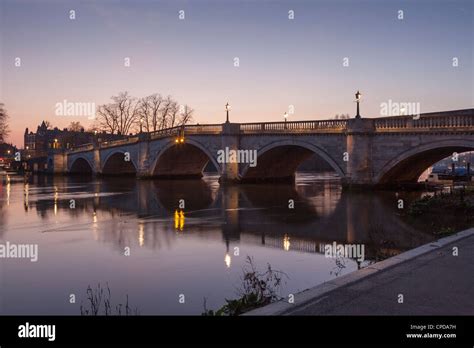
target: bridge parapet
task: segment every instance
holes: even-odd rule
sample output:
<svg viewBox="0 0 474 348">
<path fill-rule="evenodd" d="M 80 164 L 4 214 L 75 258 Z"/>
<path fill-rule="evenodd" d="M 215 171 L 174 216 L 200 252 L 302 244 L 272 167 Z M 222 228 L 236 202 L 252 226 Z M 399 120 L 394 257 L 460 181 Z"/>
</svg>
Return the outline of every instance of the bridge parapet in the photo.
<svg viewBox="0 0 474 348">
<path fill-rule="evenodd" d="M 280 122 L 250 123 L 244 123 L 240 124 L 240 132 L 245 134 L 266 133 L 301 133 L 306 132 L 310 133 L 325 132 L 341 132 L 347 129 L 347 120 L 316 120 L 312 121 L 302 121 Z"/>
<path fill-rule="evenodd" d="M 207 124 L 203 125 L 189 125 L 184 127 L 185 134 L 219 134 L 221 133 L 223 129 L 222 124 Z"/>
<path fill-rule="evenodd" d="M 166 137 L 173 136 L 177 136 L 183 133 L 184 131 L 183 135 L 190 134 L 204 134 L 202 135 L 211 134 L 213 135 L 222 133 L 222 124 L 211 124 L 199 125 L 195 125 L 177 126 L 156 131 L 149 133 L 150 139 L 154 140 Z"/>
<path fill-rule="evenodd" d="M 126 138 L 117 140 L 102 142 L 99 145 L 100 148 L 105 148 L 118 146 L 136 143 L 137 142 L 139 141 L 139 137 L 138 135 L 136 136 L 130 136 Z"/>
<path fill-rule="evenodd" d="M 397 116 L 373 119 L 375 120 L 375 128 L 377 132 L 392 131 L 402 130 L 405 131 L 417 131 L 424 130 L 428 131 L 436 129 L 443 129 L 456 130 L 466 128 L 472 129 L 474 125 L 474 112 L 466 113 L 468 112 L 456 112 L 452 114 L 423 114 L 418 117 L 410 116 Z"/>
<path fill-rule="evenodd" d="M 68 153 L 72 153 L 81 152 L 90 151 L 94 149 L 94 144 L 90 143 L 85 144 L 81 145 L 75 147 L 72 149 L 68 151 Z"/>
</svg>

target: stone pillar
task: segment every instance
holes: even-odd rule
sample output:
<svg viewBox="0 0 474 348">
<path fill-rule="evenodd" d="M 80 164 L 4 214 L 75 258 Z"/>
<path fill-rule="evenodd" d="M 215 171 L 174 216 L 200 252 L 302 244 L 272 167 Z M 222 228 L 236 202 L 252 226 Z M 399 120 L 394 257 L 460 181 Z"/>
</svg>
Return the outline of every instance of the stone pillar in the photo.
<svg viewBox="0 0 474 348">
<path fill-rule="evenodd" d="M 100 149 L 100 145 L 98 142 L 94 141 L 93 145 L 94 145 L 92 152 L 93 152 L 93 158 L 92 162 L 93 166 L 92 170 L 93 174 L 98 175 L 102 174 L 101 173 L 101 164 Z"/>
<path fill-rule="evenodd" d="M 152 170 L 149 155 L 149 140 L 150 138 L 148 133 L 140 133 L 139 138 L 137 156 L 137 177 L 144 178 L 152 176 L 154 174 L 150 171 Z"/>
<path fill-rule="evenodd" d="M 62 153 L 53 153 L 49 155 L 48 154 L 47 163 L 48 165 L 47 172 L 55 175 L 64 174 L 67 172 L 67 163 L 66 156 L 64 152 L 60 152 Z M 49 164 L 52 164 L 52 168 L 49 168 Z"/>
<path fill-rule="evenodd" d="M 372 139 L 375 131 L 374 122 L 372 119 L 367 119 L 357 118 L 355 119 L 350 119 L 347 126 L 346 137 L 347 160 L 346 175 L 344 182 L 345 185 L 350 186 L 371 186 L 373 182 L 372 153 Z"/>
<path fill-rule="evenodd" d="M 232 150 L 236 151 L 239 149 L 240 137 L 240 124 L 234 123 L 224 123 L 222 126 L 221 141 L 222 139 L 221 145 L 222 144 L 221 150 L 226 151 L 226 147 L 229 151 Z M 221 167 L 221 175 L 219 181 L 221 183 L 236 183 L 240 180 L 239 173 L 239 163 L 227 163 L 225 160 L 223 163 L 219 163 Z"/>
</svg>

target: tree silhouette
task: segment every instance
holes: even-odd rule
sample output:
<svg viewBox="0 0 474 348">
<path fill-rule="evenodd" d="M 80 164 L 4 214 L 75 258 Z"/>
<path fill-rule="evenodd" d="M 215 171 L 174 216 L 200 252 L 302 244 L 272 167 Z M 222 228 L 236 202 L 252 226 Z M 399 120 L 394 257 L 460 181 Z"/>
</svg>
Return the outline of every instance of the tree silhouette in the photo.
<svg viewBox="0 0 474 348">
<path fill-rule="evenodd" d="M 8 124 L 8 115 L 3 103 L 0 103 L 0 143 L 4 143 L 6 138 L 10 132 L 10 130 Z"/>
</svg>

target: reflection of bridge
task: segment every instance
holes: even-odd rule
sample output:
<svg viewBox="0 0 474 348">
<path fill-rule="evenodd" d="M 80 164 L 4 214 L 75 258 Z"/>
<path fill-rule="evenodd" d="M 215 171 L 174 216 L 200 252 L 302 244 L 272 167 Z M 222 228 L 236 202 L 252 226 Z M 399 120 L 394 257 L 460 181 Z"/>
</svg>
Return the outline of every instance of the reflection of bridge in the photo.
<svg viewBox="0 0 474 348">
<path fill-rule="evenodd" d="M 184 177 L 201 176 L 204 168 L 210 160 L 218 170 L 222 181 L 235 181 L 288 180 L 294 177 L 295 169 L 309 156 L 316 154 L 328 162 L 345 184 L 362 185 L 376 185 L 406 182 L 415 182 L 426 168 L 453 153 L 474 150 L 474 109 L 422 114 L 418 119 L 408 116 L 377 118 L 360 118 L 340 120 L 258 123 L 225 123 L 221 125 L 196 125 L 172 128 L 151 133 L 143 133 L 123 140 L 86 145 L 64 154 L 54 155 L 50 162 L 55 172 L 62 173 L 90 172 L 96 174 L 134 174 L 140 177 Z M 242 163 L 218 163 L 218 151 L 227 148 L 234 150 L 256 150 L 258 155 L 257 166 L 253 167 Z"/>
<path fill-rule="evenodd" d="M 59 210 L 78 217 L 83 214 L 94 216 L 92 212 L 101 212 L 102 218 L 111 215 L 110 221 L 104 225 L 100 238 L 116 244 L 122 251 L 124 246 L 134 244 L 134 240 L 149 246 L 172 243 L 177 231 L 183 237 L 197 237 L 222 240 L 229 246 L 234 243 L 256 245 L 312 253 L 321 253 L 327 243 L 363 243 L 366 247 L 366 258 L 375 260 L 383 254 L 397 253 L 431 241 L 431 236 L 417 231 L 402 221 L 393 211 L 397 205 L 394 193 L 380 194 L 362 194 L 355 192 L 343 192 L 337 182 L 328 182 L 315 186 L 308 192 L 305 186 L 283 185 L 250 185 L 222 187 L 207 184 L 201 180 L 186 180 L 177 182 L 145 181 L 107 179 L 93 185 L 93 190 L 98 194 L 76 199 L 76 209 L 69 209 L 69 199 L 77 189 L 83 193 L 84 187 L 72 185 L 72 191 L 62 193 L 47 200 L 37 201 L 36 208 L 41 215 Z M 182 221 L 176 221 L 175 213 L 179 207 L 180 198 L 186 202 Z M 295 210 L 288 209 L 288 199 L 295 199 Z M 106 194 L 106 192 L 127 192 L 127 196 Z M 316 203 L 312 197 L 325 197 Z M 128 223 L 120 223 L 123 218 Z"/>
</svg>

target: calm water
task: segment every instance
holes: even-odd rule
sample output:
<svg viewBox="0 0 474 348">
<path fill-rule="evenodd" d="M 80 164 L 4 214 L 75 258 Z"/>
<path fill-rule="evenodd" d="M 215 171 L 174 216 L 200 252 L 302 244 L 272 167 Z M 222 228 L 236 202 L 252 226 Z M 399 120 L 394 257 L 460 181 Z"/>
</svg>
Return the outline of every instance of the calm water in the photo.
<svg viewBox="0 0 474 348">
<path fill-rule="evenodd" d="M 285 272 L 289 277 L 281 290 L 281 295 L 297 292 L 365 266 L 370 263 L 429 242 L 433 239 L 429 234 L 414 229 L 402 221 L 398 214 L 395 193 L 344 193 L 337 178 L 329 174 L 320 175 L 299 174 L 295 185 L 246 185 L 231 187 L 220 187 L 215 176 L 206 176 L 203 180 L 187 181 L 137 181 L 133 179 L 102 179 L 34 177 L 26 185 L 21 178 L 12 178 L 9 183 L 4 179 L 0 187 L 0 242 L 38 244 L 39 254 L 37 263 L 26 259 L 0 259 L 0 314 L 80 314 L 80 302 L 85 302 L 87 286 L 109 283 L 112 304 L 124 303 L 127 293 L 131 307 L 137 307 L 141 314 L 200 314 L 203 310 L 203 299 L 207 297 L 207 307 L 215 309 L 225 303 L 223 298 L 235 298 L 247 256 L 253 257 L 255 265 L 262 271 L 268 262 L 274 268 Z M 324 244 L 340 243 L 364 243 L 366 261 L 359 265 L 354 259 L 334 259 L 323 256 Z M 76 294 L 76 304 L 69 304 L 69 294 Z M 295 209 L 288 209 L 289 198 L 295 200 Z M 185 304 L 178 303 L 179 294 L 185 294 Z M 185 201 L 183 212 L 179 209 L 180 199 Z M 75 209 L 70 208 L 70 199 L 75 199 Z M 126 247 L 130 247 L 130 256 L 123 255 Z"/>
</svg>

